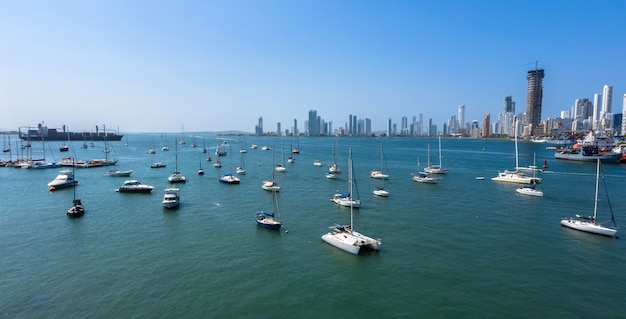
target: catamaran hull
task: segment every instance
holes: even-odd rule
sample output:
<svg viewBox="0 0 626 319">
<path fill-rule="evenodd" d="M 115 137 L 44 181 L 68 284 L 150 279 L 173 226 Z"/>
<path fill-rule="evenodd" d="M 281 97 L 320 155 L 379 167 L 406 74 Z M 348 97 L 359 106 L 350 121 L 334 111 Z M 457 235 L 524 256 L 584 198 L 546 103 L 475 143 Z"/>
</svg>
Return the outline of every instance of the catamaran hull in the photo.
<svg viewBox="0 0 626 319">
<path fill-rule="evenodd" d="M 586 222 L 578 220 L 570 219 L 561 220 L 561 225 L 569 228 L 577 230 L 591 233 L 601 235 L 612 237 L 617 233 L 617 230 Z"/>
<path fill-rule="evenodd" d="M 321 237 L 322 240 L 331 245 L 350 253 L 357 255 L 360 251 L 360 247 L 352 244 L 346 243 L 334 237 L 338 236 L 340 235 L 335 235 L 328 233 Z"/>
</svg>

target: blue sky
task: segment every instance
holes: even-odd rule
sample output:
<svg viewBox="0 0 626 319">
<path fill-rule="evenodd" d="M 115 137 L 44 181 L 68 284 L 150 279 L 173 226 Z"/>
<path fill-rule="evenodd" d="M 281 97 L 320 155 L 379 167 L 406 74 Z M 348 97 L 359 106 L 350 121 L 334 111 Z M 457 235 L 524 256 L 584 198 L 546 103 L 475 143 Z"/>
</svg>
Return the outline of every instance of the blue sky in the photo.
<svg viewBox="0 0 626 319">
<path fill-rule="evenodd" d="M 343 126 L 350 114 L 372 119 L 373 129 L 384 130 L 388 117 L 399 124 L 402 116 L 412 117 L 422 113 L 439 126 L 465 104 L 467 122 L 489 113 L 496 119 L 506 95 L 512 95 L 519 113 L 525 109 L 527 71 L 537 63 L 545 71 L 542 119 L 558 116 L 561 110 L 568 110 L 577 98 L 592 98 L 606 84 L 613 85 L 613 112 L 621 112 L 626 86 L 626 22 L 626 0 L 588 1 L 384 1 L 288 0 L 264 1 L 58 1 L 0 1 L 0 131 L 43 122 L 55 128 L 65 124 L 75 130 L 89 130 L 100 124 L 126 132 L 173 132 L 184 131 L 239 130 L 252 132 L 259 116 L 263 116 L 266 130 L 274 130 L 278 121 L 285 130 L 297 119 L 301 130 L 311 108 L 335 127 Z"/>
</svg>

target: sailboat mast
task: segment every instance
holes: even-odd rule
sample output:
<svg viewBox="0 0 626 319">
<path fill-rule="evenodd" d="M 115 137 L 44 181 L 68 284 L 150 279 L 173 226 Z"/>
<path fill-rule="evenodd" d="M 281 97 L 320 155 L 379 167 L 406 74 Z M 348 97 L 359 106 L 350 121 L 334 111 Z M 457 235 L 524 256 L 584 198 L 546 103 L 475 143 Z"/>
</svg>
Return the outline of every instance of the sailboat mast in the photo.
<svg viewBox="0 0 626 319">
<path fill-rule="evenodd" d="M 599 180 L 600 164 L 600 160 L 598 157 L 597 162 L 596 180 L 595 191 L 594 211 L 593 218 L 593 222 L 595 225 L 597 211 L 598 201 L 598 196 Z"/>
<path fill-rule="evenodd" d="M 440 161 L 439 166 L 441 170 L 442 167 L 442 161 L 441 144 L 441 136 L 439 136 L 439 163 Z"/>
<path fill-rule="evenodd" d="M 352 190 L 352 164 L 351 149 L 349 149 L 348 171 L 349 177 L 348 184 L 349 182 L 350 202 L 350 215 L 351 219 L 350 220 L 350 226 L 351 230 L 354 230 L 353 225 L 353 211 Z"/>
<path fill-rule="evenodd" d="M 518 157 L 518 152 L 517 135 L 517 120 L 515 120 L 514 136 L 515 136 L 515 168 L 516 170 L 519 168 Z"/>
</svg>

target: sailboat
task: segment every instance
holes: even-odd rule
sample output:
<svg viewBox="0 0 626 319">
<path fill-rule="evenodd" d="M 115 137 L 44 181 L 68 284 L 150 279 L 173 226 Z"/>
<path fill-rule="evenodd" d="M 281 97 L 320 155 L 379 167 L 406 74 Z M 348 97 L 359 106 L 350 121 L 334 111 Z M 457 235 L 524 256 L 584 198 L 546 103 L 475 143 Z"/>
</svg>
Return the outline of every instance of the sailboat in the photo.
<svg viewBox="0 0 626 319">
<path fill-rule="evenodd" d="M 362 202 L 358 198 L 358 188 L 357 191 L 357 196 L 355 197 L 353 193 L 353 185 L 355 184 L 353 181 L 354 177 L 351 154 L 351 148 L 349 152 L 350 152 L 348 162 L 348 193 L 341 193 L 337 192 L 330 200 L 336 204 L 341 206 L 355 208 L 359 208 Z"/>
<path fill-rule="evenodd" d="M 286 167 L 283 165 L 284 161 L 284 148 L 281 143 L 281 152 L 283 161 L 281 163 L 277 163 L 275 166 L 275 170 L 279 172 L 284 172 L 286 171 Z"/>
<path fill-rule="evenodd" d="M 430 166 L 430 144 L 429 147 L 429 157 L 428 166 L 424 168 L 424 172 L 431 174 L 445 174 L 449 172 L 448 168 L 443 168 L 442 163 L 442 158 L 441 141 L 441 137 L 440 135 L 438 140 L 439 146 L 439 165 L 434 164 Z"/>
<path fill-rule="evenodd" d="M 67 210 L 67 215 L 70 217 L 79 217 L 83 215 L 84 213 L 84 207 L 81 201 L 81 200 L 76 198 L 76 187 L 74 187 L 73 198 L 73 203 L 71 207 Z M 72 176 L 74 173 L 74 164 L 72 167 Z"/>
<path fill-rule="evenodd" d="M 611 237 L 616 235 L 618 229 L 603 226 L 599 223 L 596 223 L 598 203 L 599 182 L 600 170 L 600 163 L 601 161 L 598 157 L 597 162 L 595 192 L 594 209 L 593 216 L 583 216 L 576 214 L 576 218 L 567 218 L 560 221 L 561 225 L 570 228 L 577 230 Z M 615 228 L 616 225 L 613 214 L 611 209 L 611 218 Z M 609 201 L 609 208 L 611 207 Z M 606 190 L 606 183 L 605 186 L 605 192 Z"/>
<path fill-rule="evenodd" d="M 202 167 L 202 161 L 201 157 L 202 157 L 200 153 L 199 155 L 199 166 L 198 175 L 204 175 L 204 171 Z"/>
<path fill-rule="evenodd" d="M 272 205 L 271 212 L 260 211 L 255 214 L 257 224 L 263 227 L 273 229 L 280 229 L 282 225 L 282 222 L 278 205 L 278 194 L 277 190 L 272 190 Z"/>
<path fill-rule="evenodd" d="M 240 167 L 239 165 L 236 169 L 236 173 L 241 175 L 245 175 L 246 173 L 244 158 L 244 152 L 240 152 Z"/>
<path fill-rule="evenodd" d="M 154 137 L 152 134 L 152 147 L 146 152 L 149 154 L 155 154 L 156 152 L 155 153 L 154 142 Z"/>
<path fill-rule="evenodd" d="M 371 176 L 372 178 L 376 178 L 381 180 L 381 185 L 377 187 L 376 188 L 373 192 L 374 195 L 384 197 L 390 196 L 388 191 L 384 189 L 384 179 L 388 179 L 389 175 L 388 174 L 384 174 L 384 159 L 383 147 L 381 143 L 380 147 L 381 155 L 381 170 L 379 171 L 375 171 L 371 172 Z"/>
<path fill-rule="evenodd" d="M 168 181 L 171 183 L 185 183 L 186 181 L 186 177 L 179 172 L 178 167 L 178 149 L 177 145 L 179 144 L 175 139 L 175 154 L 176 158 L 175 167 L 175 171 L 168 177 Z"/>
<path fill-rule="evenodd" d="M 298 134 L 294 134 L 296 135 L 296 143 L 295 147 L 292 147 L 292 150 L 291 150 L 293 154 L 299 154 L 300 152 L 300 150 L 298 140 Z"/>
<path fill-rule="evenodd" d="M 389 175 L 384 173 L 384 166 L 383 147 L 381 143 L 380 147 L 381 155 L 380 157 L 381 161 L 381 170 L 374 170 L 370 173 L 370 177 L 376 179 L 388 179 L 389 177 Z"/>
<path fill-rule="evenodd" d="M 336 174 L 341 172 L 341 171 L 337 164 L 337 157 L 338 157 L 336 153 L 338 152 L 338 145 L 333 145 L 331 146 L 332 158 L 332 162 L 328 165 L 329 169 L 328 172 L 331 173 Z M 335 149 L 336 147 L 336 151 Z"/>
<path fill-rule="evenodd" d="M 272 169 L 271 181 L 263 181 L 262 185 L 262 189 L 269 191 L 277 192 L 280 191 L 280 187 L 276 181 L 275 180 L 275 171 L 276 170 Z M 272 165 L 274 162 L 274 151 L 272 151 Z"/>
<path fill-rule="evenodd" d="M 322 240 L 329 244 L 345 251 L 356 255 L 360 252 L 361 248 L 379 250 L 381 243 L 380 239 L 375 239 L 362 234 L 354 230 L 353 223 L 353 210 L 354 206 L 350 205 L 350 225 L 336 225 L 329 227 L 330 231 L 321 237 Z M 349 150 L 349 155 L 348 168 L 350 176 L 352 176 L 352 163 L 351 150 Z M 349 192 L 353 192 L 351 188 Z M 350 188 L 352 185 L 350 182 Z"/>
<path fill-rule="evenodd" d="M 499 175 L 490 179 L 494 181 L 504 182 L 526 184 L 536 184 L 541 182 L 541 178 L 537 177 L 532 177 L 527 175 L 519 170 L 518 169 L 519 165 L 518 154 L 517 129 L 517 121 L 516 119 L 514 128 L 515 136 L 515 171 L 510 171 L 506 170 L 497 174 Z"/>
<path fill-rule="evenodd" d="M 417 174 L 412 174 L 412 179 L 417 182 L 431 184 L 436 184 L 438 180 L 430 176 L 426 172 L 420 171 L 420 167 L 419 156 L 417 159 Z"/>
<path fill-rule="evenodd" d="M 207 153 L 206 142 L 205 143 L 205 139 L 203 136 L 203 146 L 202 153 Z"/>
<path fill-rule="evenodd" d="M 219 180 L 221 183 L 232 184 L 238 184 L 240 183 L 240 179 L 230 173 L 232 170 L 232 160 L 229 160 L 229 173 L 226 173 L 222 175 L 219 179 Z"/>
</svg>

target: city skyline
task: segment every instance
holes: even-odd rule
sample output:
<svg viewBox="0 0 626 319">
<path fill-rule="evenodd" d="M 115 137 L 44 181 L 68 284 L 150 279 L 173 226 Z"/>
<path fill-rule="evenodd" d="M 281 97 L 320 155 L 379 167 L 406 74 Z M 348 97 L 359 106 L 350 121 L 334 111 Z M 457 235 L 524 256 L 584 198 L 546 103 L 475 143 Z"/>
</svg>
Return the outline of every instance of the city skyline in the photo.
<svg viewBox="0 0 626 319">
<path fill-rule="evenodd" d="M 612 86 L 614 115 L 622 111 L 621 98 L 626 91 L 626 62 L 621 55 L 625 45 L 621 22 L 626 2 L 609 0 L 600 5 L 583 1 L 552 2 L 526 1 L 495 3 L 453 0 L 440 2 L 402 1 L 392 3 L 340 1 L 292 2 L 268 1 L 200 2 L 120 2 L 100 1 L 78 2 L 4 2 L 0 10 L 0 65 L 0 105 L 4 111 L 0 121 L 0 130 L 13 130 L 45 121 L 48 126 L 83 131 L 102 125 L 125 132 L 182 132 L 239 130 L 251 133 L 259 116 L 263 116 L 266 126 L 289 128 L 294 118 L 303 132 L 307 111 L 314 109 L 336 128 L 344 126 L 350 113 L 371 121 L 371 131 L 389 131 L 389 117 L 402 129 L 402 117 L 425 116 L 421 122 L 439 126 L 457 113 L 459 105 L 466 105 L 465 123 L 482 120 L 487 113 L 495 124 L 505 96 L 509 96 L 520 105 L 526 104 L 528 70 L 544 69 L 541 120 L 571 109 L 575 100 L 602 95 L 604 84 Z M 579 50 L 581 43 L 601 43 L 604 50 Z"/>
</svg>

